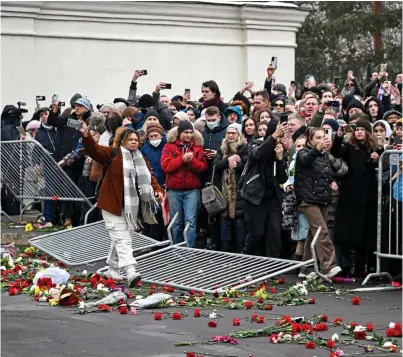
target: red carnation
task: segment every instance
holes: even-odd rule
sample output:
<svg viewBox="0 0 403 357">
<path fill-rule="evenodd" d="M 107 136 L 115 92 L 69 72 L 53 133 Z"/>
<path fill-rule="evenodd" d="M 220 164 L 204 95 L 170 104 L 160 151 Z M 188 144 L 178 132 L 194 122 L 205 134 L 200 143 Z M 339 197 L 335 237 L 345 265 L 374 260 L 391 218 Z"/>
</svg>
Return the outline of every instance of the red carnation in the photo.
<svg viewBox="0 0 403 357">
<path fill-rule="evenodd" d="M 201 316 L 200 309 L 195 309 L 194 312 L 194 317 L 197 318 Z"/>
<path fill-rule="evenodd" d="M 174 312 L 172 315 L 172 319 L 175 320 L 180 320 L 182 319 L 182 315 L 178 312 Z"/>
<path fill-rule="evenodd" d="M 366 324 L 367 331 L 369 332 L 373 332 L 373 325 L 371 324 Z"/>
<path fill-rule="evenodd" d="M 394 328 L 401 331 L 402 329 L 402 325 L 401 324 L 396 322 Z"/>
<path fill-rule="evenodd" d="M 279 278 L 277 281 L 278 284 L 284 284 L 285 283 L 285 279 L 283 278 Z"/>
<path fill-rule="evenodd" d="M 253 302 L 250 301 L 246 301 L 245 300 L 244 305 L 246 309 L 251 309 L 254 305 L 253 306 Z"/>
<path fill-rule="evenodd" d="M 295 333 L 302 332 L 302 328 L 301 324 L 293 323 L 292 324 L 292 333 L 295 334 Z"/>
<path fill-rule="evenodd" d="M 196 294 L 197 293 L 193 290 L 190 290 L 189 293 L 190 296 L 192 296 Z"/>
<path fill-rule="evenodd" d="M 187 303 L 183 300 L 180 300 L 179 303 L 179 305 L 183 306 L 184 305 Z"/>
<path fill-rule="evenodd" d="M 215 299 L 216 298 L 220 298 L 218 297 L 220 296 L 218 292 L 216 291 L 214 294 Z"/>
<path fill-rule="evenodd" d="M 358 323 L 353 321 L 351 322 L 350 323 L 350 327 L 354 327 L 358 326 Z"/>
<path fill-rule="evenodd" d="M 163 289 L 162 290 L 169 293 L 173 293 L 175 290 L 173 287 L 169 286 L 163 286 Z"/>
<path fill-rule="evenodd" d="M 311 349 L 315 349 L 316 345 L 315 342 L 311 341 L 310 341 L 306 343 L 305 346 L 306 348 Z"/>
<path fill-rule="evenodd" d="M 335 343 L 334 341 L 330 340 L 328 340 L 326 344 L 326 347 L 330 349 L 334 349 L 336 344 Z"/>
<path fill-rule="evenodd" d="M 229 303 L 230 301 L 230 299 L 228 298 L 224 298 L 222 301 L 225 303 Z"/>
<path fill-rule="evenodd" d="M 238 318 L 233 318 L 233 320 L 232 321 L 234 326 L 239 326 L 240 324 L 240 319 Z"/>
<path fill-rule="evenodd" d="M 393 287 L 401 288 L 402 286 L 402 284 L 398 282 L 392 281 L 391 284 Z"/>
<path fill-rule="evenodd" d="M 367 335 L 365 331 L 356 331 L 358 332 L 354 332 L 354 339 L 357 340 L 365 340 Z"/>
<path fill-rule="evenodd" d="M 258 314 L 252 314 L 251 319 L 252 321 L 256 321 L 258 318 Z"/>
<path fill-rule="evenodd" d="M 11 287 L 10 289 L 9 287 L 8 294 L 11 296 L 17 295 L 19 293 L 19 289 L 18 289 L 15 287 Z"/>
<path fill-rule="evenodd" d="M 126 305 L 121 305 L 119 308 L 119 313 L 122 314 L 128 314 L 128 309 Z"/>
<path fill-rule="evenodd" d="M 315 298 L 314 297 L 310 297 L 308 300 L 308 304 L 315 304 Z"/>
<path fill-rule="evenodd" d="M 328 329 L 328 325 L 325 323 L 318 323 L 315 327 L 315 331 L 327 331 Z"/>
<path fill-rule="evenodd" d="M 328 316 L 326 315 L 320 315 L 320 317 L 321 321 L 326 322 L 328 321 Z"/>
<path fill-rule="evenodd" d="M 306 332 L 312 335 L 313 333 L 313 327 L 308 324 L 303 324 L 302 327 L 302 331 L 305 332 Z"/>
<path fill-rule="evenodd" d="M 142 280 L 141 282 L 140 280 L 138 283 L 137 281 L 136 287 L 141 287 L 143 284 Z"/>
<path fill-rule="evenodd" d="M 204 292 L 199 292 L 198 296 L 201 297 L 205 296 L 204 295 Z"/>
<path fill-rule="evenodd" d="M 338 326 L 341 325 L 342 321 L 342 318 L 335 318 L 333 322 L 334 326 Z"/>
<path fill-rule="evenodd" d="M 162 316 L 162 312 L 158 312 L 154 314 L 154 320 L 161 320 L 163 315 Z"/>
<path fill-rule="evenodd" d="M 215 320 L 211 320 L 208 322 L 208 326 L 210 327 L 214 327 L 214 329 L 217 325 L 217 321 Z"/>
<path fill-rule="evenodd" d="M 273 287 L 272 289 L 271 287 L 270 293 L 276 293 L 277 291 L 275 287 Z"/>
<path fill-rule="evenodd" d="M 271 310 L 274 308 L 270 305 L 265 305 L 265 308 L 263 309 L 267 310 Z"/>
<path fill-rule="evenodd" d="M 277 343 L 279 339 L 279 335 L 277 334 L 271 334 L 269 338 L 270 342 L 273 343 Z"/>
<path fill-rule="evenodd" d="M 258 323 L 264 323 L 264 316 L 259 316 L 256 321 Z"/>
<path fill-rule="evenodd" d="M 360 305 L 360 298 L 358 296 L 354 296 L 356 297 L 353 297 L 351 301 L 353 305 Z"/>
<path fill-rule="evenodd" d="M 261 304 L 265 301 L 264 300 L 263 298 L 259 298 L 257 301 L 257 303 Z"/>
<path fill-rule="evenodd" d="M 110 311 L 110 306 L 106 304 L 100 304 L 99 306 L 98 304 L 98 309 L 99 311 L 108 312 Z"/>
<path fill-rule="evenodd" d="M 57 201 L 58 200 L 58 196 L 53 196 L 52 199 L 53 201 Z"/>
<path fill-rule="evenodd" d="M 197 357 L 197 354 L 194 352 L 187 352 L 186 355 L 186 357 Z"/>
<path fill-rule="evenodd" d="M 388 337 L 401 337 L 402 335 L 402 330 L 401 330 L 394 328 L 388 328 L 386 331 L 387 338 Z"/>
</svg>

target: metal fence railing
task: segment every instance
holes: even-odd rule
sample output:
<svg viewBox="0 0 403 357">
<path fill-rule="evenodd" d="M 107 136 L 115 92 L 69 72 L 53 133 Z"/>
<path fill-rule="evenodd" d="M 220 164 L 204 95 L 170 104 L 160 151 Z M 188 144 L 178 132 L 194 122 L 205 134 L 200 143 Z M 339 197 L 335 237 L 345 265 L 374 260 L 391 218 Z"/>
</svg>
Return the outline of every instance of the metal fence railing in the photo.
<svg viewBox="0 0 403 357">
<path fill-rule="evenodd" d="M 378 168 L 378 194 L 377 217 L 377 245 L 375 254 L 376 256 L 376 271 L 367 275 L 367 276 L 361 285 L 365 285 L 371 278 L 380 277 L 386 277 L 392 279 L 391 274 L 382 268 L 382 260 L 389 259 L 403 259 L 402 250 L 402 202 L 395 198 L 398 190 L 403 188 L 398 186 L 403 184 L 402 175 L 402 170 L 403 152 L 396 150 L 387 150 L 380 156 Z"/>
<path fill-rule="evenodd" d="M 1 176 L 2 181 L 17 199 L 22 200 L 27 199 L 35 201 L 43 200 L 77 201 L 86 202 L 90 207 L 94 206 L 84 194 L 56 162 L 45 148 L 37 141 L 26 140 L 22 141 L 4 141 L 0 142 Z M 25 209 L 31 204 L 27 204 L 21 211 L 21 219 Z"/>
</svg>

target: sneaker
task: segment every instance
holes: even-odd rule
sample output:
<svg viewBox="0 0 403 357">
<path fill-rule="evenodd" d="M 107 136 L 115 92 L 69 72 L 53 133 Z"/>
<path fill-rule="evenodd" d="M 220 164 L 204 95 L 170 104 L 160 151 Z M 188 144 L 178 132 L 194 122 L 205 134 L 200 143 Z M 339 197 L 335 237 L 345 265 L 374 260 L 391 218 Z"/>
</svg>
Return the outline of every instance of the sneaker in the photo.
<svg viewBox="0 0 403 357">
<path fill-rule="evenodd" d="M 313 271 L 309 273 L 308 274 L 303 272 L 300 272 L 298 275 L 299 278 L 306 278 L 307 280 L 311 280 L 317 277 L 317 274 Z"/>
<path fill-rule="evenodd" d="M 342 268 L 338 266 L 333 267 L 327 274 L 325 274 L 326 277 L 331 278 L 335 276 L 341 272 L 342 270 Z"/>
<path fill-rule="evenodd" d="M 124 279 L 124 276 L 123 276 L 121 271 L 114 268 L 110 266 L 109 266 L 107 271 L 105 272 L 105 276 L 110 277 L 115 280 L 119 280 L 120 281 Z"/>
<path fill-rule="evenodd" d="M 36 223 L 45 223 L 46 221 L 45 217 L 43 216 L 41 216 L 41 217 L 37 219 Z"/>
<path fill-rule="evenodd" d="M 135 287 L 137 283 L 141 280 L 141 275 L 135 270 L 134 266 L 130 266 L 125 269 L 126 276 L 127 274 L 128 287 L 131 288 Z"/>
</svg>

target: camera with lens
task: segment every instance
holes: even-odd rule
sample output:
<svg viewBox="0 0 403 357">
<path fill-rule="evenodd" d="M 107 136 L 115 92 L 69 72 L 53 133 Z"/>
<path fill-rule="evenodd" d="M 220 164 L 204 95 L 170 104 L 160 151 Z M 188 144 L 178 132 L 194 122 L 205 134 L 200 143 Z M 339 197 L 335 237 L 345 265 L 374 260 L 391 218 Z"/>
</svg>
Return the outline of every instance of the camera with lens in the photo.
<svg viewBox="0 0 403 357">
<path fill-rule="evenodd" d="M 28 110 L 25 108 L 21 108 L 26 106 L 26 103 L 24 102 L 18 101 L 20 102 L 17 102 L 18 109 L 22 115 L 22 113 L 28 113 Z"/>
</svg>

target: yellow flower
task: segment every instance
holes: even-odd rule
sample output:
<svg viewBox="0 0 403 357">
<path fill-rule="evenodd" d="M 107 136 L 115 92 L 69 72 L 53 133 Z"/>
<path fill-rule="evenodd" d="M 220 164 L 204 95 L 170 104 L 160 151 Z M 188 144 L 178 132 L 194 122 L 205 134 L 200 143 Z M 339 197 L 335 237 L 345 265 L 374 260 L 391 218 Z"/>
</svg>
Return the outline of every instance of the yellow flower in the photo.
<svg viewBox="0 0 403 357">
<path fill-rule="evenodd" d="M 262 289 L 257 290 L 255 294 L 254 293 L 254 297 L 266 299 L 270 296 L 266 293 L 266 292 L 264 288 L 260 288 Z"/>
<path fill-rule="evenodd" d="M 35 253 L 35 247 L 31 246 L 29 247 L 27 247 L 24 251 L 24 253 Z M 30 226 L 32 227 L 32 225 L 30 223 L 25 227 Z"/>
<path fill-rule="evenodd" d="M 33 227 L 31 223 L 29 223 L 25 226 L 25 230 L 26 232 L 34 230 L 33 229 Z"/>
<path fill-rule="evenodd" d="M 49 302 L 50 306 L 54 306 L 58 305 L 58 301 L 55 299 L 50 299 Z"/>
<path fill-rule="evenodd" d="M 35 294 L 39 294 L 41 291 L 41 290 L 37 285 L 35 288 L 35 292 L 34 290 Z"/>
</svg>

